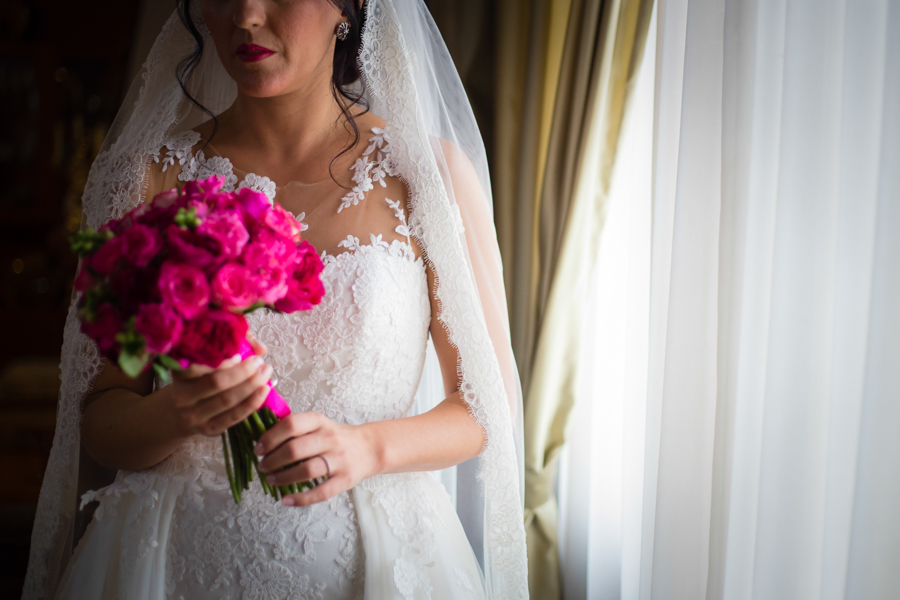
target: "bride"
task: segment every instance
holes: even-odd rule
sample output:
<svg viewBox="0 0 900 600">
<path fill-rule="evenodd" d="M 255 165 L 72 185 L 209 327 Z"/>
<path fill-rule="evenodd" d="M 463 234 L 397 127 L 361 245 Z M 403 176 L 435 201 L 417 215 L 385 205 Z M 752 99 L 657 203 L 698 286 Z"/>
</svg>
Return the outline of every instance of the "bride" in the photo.
<svg viewBox="0 0 900 600">
<path fill-rule="evenodd" d="M 521 496 L 521 398 L 510 348 L 501 269 L 493 223 L 484 150 L 468 102 L 445 48 L 421 0 L 182 0 L 159 37 L 92 168 L 83 202 L 86 227 L 96 227 L 158 193 L 210 175 L 222 176 L 226 190 L 249 186 L 298 216 L 306 238 L 323 254 L 325 297 L 312 311 L 290 315 L 256 312 L 249 318 L 257 355 L 241 362 L 238 356 L 213 370 L 192 367 L 163 388 L 148 375 L 132 380 L 100 359 L 70 310 L 63 350 L 63 380 L 56 436 L 39 503 L 24 598 L 182 599 L 527 598 L 527 581 Z M 325 478 L 319 486 L 276 503 L 256 485 L 235 505 L 224 470 L 219 434 L 262 405 L 266 381 L 272 376 L 294 412 L 262 437 L 256 451 L 271 482 L 282 484 Z M 119 471 L 113 485 L 84 494 L 81 503 L 98 502 L 94 517 L 80 541 L 74 540 L 80 447 L 99 463 Z"/>
</svg>

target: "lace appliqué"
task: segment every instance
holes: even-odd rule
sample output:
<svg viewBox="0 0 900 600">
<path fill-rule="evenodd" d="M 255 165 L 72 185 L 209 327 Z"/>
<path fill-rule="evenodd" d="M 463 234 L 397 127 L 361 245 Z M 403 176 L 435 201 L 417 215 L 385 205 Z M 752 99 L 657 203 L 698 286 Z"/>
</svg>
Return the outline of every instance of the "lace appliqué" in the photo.
<svg viewBox="0 0 900 600">
<path fill-rule="evenodd" d="M 394 240 L 390 242 L 384 241 L 382 235 L 370 234 L 370 244 L 361 244 L 358 238 L 349 234 L 346 239 L 339 242 L 336 246 L 346 248 L 353 252 L 361 252 L 368 248 L 385 251 L 390 255 L 412 261 L 416 261 L 416 257 L 409 243 L 398 240 Z M 326 254 L 324 258 L 325 263 L 335 261 L 340 254 L 335 256 L 331 256 Z"/>
<path fill-rule="evenodd" d="M 352 179 L 356 185 L 344 196 L 338 209 L 338 213 L 348 207 L 357 204 L 364 199 L 368 191 L 373 190 L 376 183 L 386 188 L 386 177 L 396 175 L 391 162 L 388 157 L 388 151 L 390 143 L 390 135 L 388 129 L 375 127 L 371 130 L 374 135 L 369 138 L 370 143 L 360 156 L 350 168 L 355 172 Z M 373 152 L 375 156 L 373 160 L 372 156 Z"/>
<path fill-rule="evenodd" d="M 253 173 L 248 173 L 238 185 L 236 189 L 248 188 L 257 192 L 262 193 L 268 197 L 270 201 L 274 201 L 276 194 L 276 183 L 266 176 L 260 176 Z"/>
</svg>

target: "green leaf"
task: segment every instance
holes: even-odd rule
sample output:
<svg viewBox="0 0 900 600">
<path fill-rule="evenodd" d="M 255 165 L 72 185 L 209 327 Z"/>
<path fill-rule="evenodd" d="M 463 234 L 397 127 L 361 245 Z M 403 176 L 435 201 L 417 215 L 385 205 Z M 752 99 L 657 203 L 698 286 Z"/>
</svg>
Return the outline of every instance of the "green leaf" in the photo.
<svg viewBox="0 0 900 600">
<path fill-rule="evenodd" d="M 125 329 L 114 337 L 122 346 L 124 352 L 136 355 L 141 353 L 145 347 L 146 341 L 143 335 L 139 333 L 135 330 L 135 317 L 131 317 L 125 324 Z"/>
<path fill-rule="evenodd" d="M 99 232 L 92 229 L 87 229 L 77 232 L 69 237 L 71 249 L 82 258 L 93 253 L 102 246 L 105 242 L 113 237 L 112 231 L 106 230 Z"/>
<path fill-rule="evenodd" d="M 257 309 L 265 307 L 267 305 L 263 302 L 257 302 L 242 311 L 241 311 L 244 315 L 245 314 L 249 313 Z"/>
<path fill-rule="evenodd" d="M 196 214 L 196 207 L 192 207 L 188 209 L 181 207 L 174 218 L 175 224 L 182 229 L 189 229 L 193 231 L 199 225 L 201 221 Z"/>
<path fill-rule="evenodd" d="M 142 372 L 148 361 L 149 357 L 146 353 L 138 354 L 134 354 L 127 351 L 123 348 L 119 355 L 118 362 L 120 369 L 127 375 L 131 377 L 136 377 Z"/>
<path fill-rule="evenodd" d="M 175 371 L 179 371 L 183 370 L 179 362 L 173 358 L 168 355 L 164 354 L 157 355 L 157 360 L 161 366 L 167 369 Z"/>
<path fill-rule="evenodd" d="M 153 362 L 152 367 L 158 378 L 162 384 L 166 385 L 171 383 L 171 374 L 169 370 L 165 367 L 157 362 Z"/>
</svg>

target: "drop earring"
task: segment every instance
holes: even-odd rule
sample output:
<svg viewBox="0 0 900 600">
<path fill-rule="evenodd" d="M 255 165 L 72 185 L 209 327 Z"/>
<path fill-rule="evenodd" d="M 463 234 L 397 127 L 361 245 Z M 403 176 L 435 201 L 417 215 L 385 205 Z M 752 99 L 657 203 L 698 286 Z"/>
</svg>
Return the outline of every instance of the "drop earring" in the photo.
<svg viewBox="0 0 900 600">
<path fill-rule="evenodd" d="M 350 25 L 346 22 L 342 22 L 337 26 L 336 33 L 337 40 L 344 41 L 348 35 L 350 30 Z"/>
</svg>

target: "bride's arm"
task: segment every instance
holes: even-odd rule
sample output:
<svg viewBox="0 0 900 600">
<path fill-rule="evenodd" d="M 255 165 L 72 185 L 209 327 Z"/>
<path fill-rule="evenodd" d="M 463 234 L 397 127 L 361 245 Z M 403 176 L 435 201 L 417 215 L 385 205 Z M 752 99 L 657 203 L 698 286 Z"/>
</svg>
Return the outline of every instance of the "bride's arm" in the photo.
<svg viewBox="0 0 900 600">
<path fill-rule="evenodd" d="M 109 468 L 135 471 L 151 467 L 164 459 L 189 437 L 198 434 L 215 436 L 260 408 L 269 389 L 265 384 L 271 375 L 271 367 L 264 366 L 260 358 L 256 356 L 243 360 L 231 358 L 215 371 L 205 367 L 191 367 L 168 386 L 153 392 L 151 376 L 148 372 L 136 378 L 129 377 L 107 362 L 93 385 L 93 392 L 86 397 L 82 433 L 85 451 L 98 463 Z"/>
<path fill-rule="evenodd" d="M 188 438 L 197 434 L 214 436 L 230 426 L 241 421 L 264 402 L 271 368 L 262 366 L 261 358 L 252 357 L 240 363 L 233 359 L 222 364 L 217 371 L 201 366 L 193 366 L 176 378 L 172 384 L 154 392 L 150 370 L 136 378 L 128 377 L 106 360 L 84 401 L 84 417 L 82 425 L 82 439 L 85 450 L 97 463 L 110 468 L 134 471 L 151 467 L 159 463 Z M 145 200 L 160 192 L 174 188 L 179 182 L 180 164 L 171 165 L 163 172 L 164 162 L 151 163 Z M 265 354 L 265 347 L 252 337 L 249 341 L 257 354 Z M 169 149 L 163 148 L 160 153 L 164 157 Z"/>
<path fill-rule="evenodd" d="M 272 472 L 303 459 L 324 455 L 328 465 L 322 460 L 312 460 L 268 476 L 270 482 L 278 484 L 297 483 L 326 475 L 326 469 L 330 468 L 332 478 L 310 491 L 285 497 L 285 504 L 307 505 L 323 501 L 356 485 L 360 480 L 377 474 L 441 469 L 458 464 L 478 455 L 484 446 L 484 432 L 472 416 L 459 390 L 457 353 L 438 317 L 438 305 L 433 292 L 435 283 L 433 272 L 429 269 L 428 274 L 432 311 L 430 330 L 443 375 L 447 397 L 430 411 L 416 416 L 372 422 L 357 426 L 339 424 L 318 413 L 295 413 L 287 417 L 262 437 L 256 451 L 258 455 L 266 457 L 259 463 L 262 470 Z"/>
</svg>

